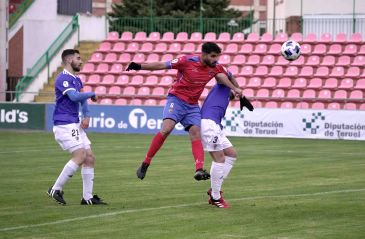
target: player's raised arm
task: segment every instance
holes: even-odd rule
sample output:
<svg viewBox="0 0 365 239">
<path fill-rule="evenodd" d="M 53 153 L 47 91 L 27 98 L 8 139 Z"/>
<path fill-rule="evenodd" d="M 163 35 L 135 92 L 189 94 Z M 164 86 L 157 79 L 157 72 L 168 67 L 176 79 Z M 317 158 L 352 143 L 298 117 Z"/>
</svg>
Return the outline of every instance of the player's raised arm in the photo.
<svg viewBox="0 0 365 239">
<path fill-rule="evenodd" d="M 126 71 L 135 70 L 151 70 L 151 71 L 155 70 L 159 70 L 168 69 L 168 67 L 165 62 L 160 62 L 146 63 L 140 64 L 133 62 L 131 62 L 128 66 L 126 70 Z"/>
<path fill-rule="evenodd" d="M 238 86 L 237 82 L 234 79 L 235 84 L 230 80 L 226 74 L 222 73 L 218 73 L 215 77 L 215 78 L 217 81 L 217 82 L 225 85 L 234 91 L 236 95 L 240 96 L 242 95 L 242 91 Z"/>
</svg>

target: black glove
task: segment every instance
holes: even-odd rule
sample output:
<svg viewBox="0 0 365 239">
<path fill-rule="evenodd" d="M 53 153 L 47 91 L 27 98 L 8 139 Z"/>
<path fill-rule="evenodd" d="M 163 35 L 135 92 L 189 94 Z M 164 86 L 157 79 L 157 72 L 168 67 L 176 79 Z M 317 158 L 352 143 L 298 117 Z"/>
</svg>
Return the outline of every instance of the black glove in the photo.
<svg viewBox="0 0 365 239">
<path fill-rule="evenodd" d="M 141 70 L 141 64 L 135 63 L 136 62 L 131 62 L 128 66 L 126 70 L 126 71 L 135 70 Z"/>
<path fill-rule="evenodd" d="M 244 106 L 245 107 L 250 111 L 253 111 L 254 109 L 253 105 L 250 102 L 245 96 L 241 97 L 240 98 L 240 108 L 241 112 Z"/>
</svg>

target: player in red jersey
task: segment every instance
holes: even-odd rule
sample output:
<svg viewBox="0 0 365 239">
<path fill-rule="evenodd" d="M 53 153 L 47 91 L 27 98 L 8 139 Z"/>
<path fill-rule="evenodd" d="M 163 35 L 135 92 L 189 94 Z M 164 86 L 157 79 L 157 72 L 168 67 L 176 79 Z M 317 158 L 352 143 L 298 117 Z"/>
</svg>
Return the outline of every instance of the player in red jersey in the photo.
<svg viewBox="0 0 365 239">
<path fill-rule="evenodd" d="M 185 56 L 166 62 L 162 62 L 139 64 L 131 62 L 126 70 L 153 70 L 174 69 L 178 70 L 176 78 L 169 90 L 166 103 L 163 114 L 163 121 L 161 130 L 154 136 L 144 160 L 141 165 L 137 170 L 137 177 L 142 180 L 145 176 L 152 159 L 163 144 L 165 140 L 172 131 L 177 123 L 181 123 L 190 136 L 196 171 L 194 177 L 197 181 L 210 179 L 210 174 L 203 169 L 204 163 L 204 153 L 202 145 L 200 132 L 201 118 L 200 108 L 198 104 L 198 100 L 206 84 L 213 78 L 232 89 L 238 95 L 242 94 L 242 90 L 233 85 L 228 78 L 228 74 L 225 68 L 217 63 L 221 50 L 218 45 L 212 42 L 207 42 L 202 45 L 202 52 L 200 56 L 196 55 Z"/>
</svg>

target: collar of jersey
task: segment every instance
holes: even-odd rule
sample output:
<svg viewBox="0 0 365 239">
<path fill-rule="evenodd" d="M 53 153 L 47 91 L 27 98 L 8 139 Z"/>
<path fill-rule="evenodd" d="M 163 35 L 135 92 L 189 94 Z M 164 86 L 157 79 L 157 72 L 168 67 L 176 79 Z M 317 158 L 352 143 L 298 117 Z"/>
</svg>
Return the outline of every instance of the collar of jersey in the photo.
<svg viewBox="0 0 365 239">
<path fill-rule="evenodd" d="M 69 70 L 64 69 L 63 72 L 65 74 L 66 74 L 70 75 L 76 79 L 77 77 L 68 71 Z"/>
</svg>

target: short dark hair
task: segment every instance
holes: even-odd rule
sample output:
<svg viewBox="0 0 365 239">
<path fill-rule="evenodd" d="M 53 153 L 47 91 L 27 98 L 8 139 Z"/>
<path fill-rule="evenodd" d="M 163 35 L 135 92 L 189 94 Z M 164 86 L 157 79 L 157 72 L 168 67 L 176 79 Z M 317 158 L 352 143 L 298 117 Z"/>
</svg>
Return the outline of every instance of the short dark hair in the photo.
<svg viewBox="0 0 365 239">
<path fill-rule="evenodd" d="M 65 49 L 62 53 L 61 57 L 63 62 L 64 60 L 65 62 L 65 58 L 70 55 L 74 55 L 75 53 L 80 54 L 78 50 L 74 49 Z"/>
<path fill-rule="evenodd" d="M 207 42 L 202 45 L 202 52 L 205 53 L 209 54 L 213 52 L 220 54 L 221 53 L 221 49 L 216 43 L 212 42 Z"/>
</svg>

